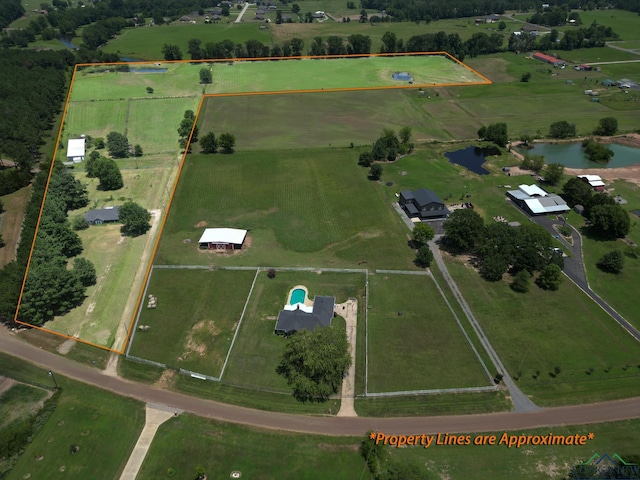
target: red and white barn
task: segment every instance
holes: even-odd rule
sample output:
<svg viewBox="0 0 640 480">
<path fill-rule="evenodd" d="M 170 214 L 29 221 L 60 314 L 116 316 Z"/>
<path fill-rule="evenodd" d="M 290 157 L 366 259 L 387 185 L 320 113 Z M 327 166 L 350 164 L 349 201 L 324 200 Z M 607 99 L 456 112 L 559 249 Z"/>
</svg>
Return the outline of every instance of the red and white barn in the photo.
<svg viewBox="0 0 640 480">
<path fill-rule="evenodd" d="M 247 230 L 228 228 L 206 228 L 199 240 L 199 246 L 201 249 L 218 250 L 230 250 L 241 249 L 247 234 Z"/>
</svg>

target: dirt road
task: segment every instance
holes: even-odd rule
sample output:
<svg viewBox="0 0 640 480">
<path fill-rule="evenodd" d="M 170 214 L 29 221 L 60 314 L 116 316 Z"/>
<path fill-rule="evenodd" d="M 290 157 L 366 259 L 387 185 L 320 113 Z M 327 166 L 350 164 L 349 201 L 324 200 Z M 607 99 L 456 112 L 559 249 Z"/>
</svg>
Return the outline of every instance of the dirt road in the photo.
<svg viewBox="0 0 640 480">
<path fill-rule="evenodd" d="M 436 417 L 382 418 L 305 416 L 261 411 L 200 399 L 105 375 L 101 371 L 79 364 L 60 356 L 42 350 L 22 341 L 5 328 L 0 328 L 0 350 L 9 354 L 43 366 L 59 374 L 129 397 L 186 411 L 201 416 L 229 422 L 273 429 L 329 435 L 361 435 L 371 428 L 389 434 L 431 434 L 440 432 L 463 433 L 494 431 L 506 431 L 533 428 L 607 422 L 640 417 L 640 397 L 594 404 L 544 409 L 530 413 L 518 413 L 508 412 L 492 414 Z M 587 427 L 575 433 L 587 432 Z"/>
</svg>

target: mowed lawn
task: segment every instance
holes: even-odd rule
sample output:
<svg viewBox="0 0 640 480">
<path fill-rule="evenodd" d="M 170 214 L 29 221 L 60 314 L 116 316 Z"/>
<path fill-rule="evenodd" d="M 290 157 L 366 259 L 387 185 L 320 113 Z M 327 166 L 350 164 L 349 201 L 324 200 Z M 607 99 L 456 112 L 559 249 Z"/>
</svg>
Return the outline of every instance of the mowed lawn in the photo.
<svg viewBox="0 0 640 480">
<path fill-rule="evenodd" d="M 76 72 L 72 88 L 71 101 L 94 101 L 98 107 L 101 102 L 108 100 L 120 100 L 132 98 L 148 98 L 182 96 L 194 96 L 199 98 L 202 92 L 202 87 L 199 83 L 199 71 L 202 65 L 196 64 L 184 63 L 162 63 L 157 66 L 151 63 L 145 64 L 132 64 L 130 68 L 167 68 L 166 72 L 162 73 L 119 72 L 114 71 L 113 66 L 108 72 L 104 70 L 110 67 L 102 66 L 79 67 Z M 153 94 L 147 93 L 147 87 L 153 88 Z"/>
<path fill-rule="evenodd" d="M 413 139 L 452 139 L 410 99 L 419 95 L 418 90 L 375 90 L 371 91 L 330 92 L 278 95 L 206 97 L 200 112 L 201 136 L 210 129 L 216 133 L 232 132 L 236 137 L 238 148 L 256 150 L 310 147 L 365 145 L 371 145 L 384 129 L 391 129 L 396 132 L 407 126 L 412 129 Z M 195 152 L 200 148 L 197 144 L 193 146 Z"/>
<path fill-rule="evenodd" d="M 157 309 L 147 309 L 147 298 L 142 301 L 138 325 L 150 327 L 147 331 L 136 331 L 129 354 L 165 364 L 175 368 L 181 368 L 219 378 L 230 345 L 237 327 L 255 275 L 254 271 L 227 271 L 157 269 L 152 272 L 146 295 L 154 295 L 157 299 Z"/>
<path fill-rule="evenodd" d="M 430 276 L 377 274 L 369 276 L 369 307 L 368 330 L 369 345 L 368 392 L 384 392 L 468 387 L 489 385 L 490 381 Z"/>
<path fill-rule="evenodd" d="M 415 269 L 412 262 L 415 254 L 407 245 L 408 230 L 396 212 L 367 177 L 367 169 L 357 166 L 358 152 L 354 149 L 333 148 L 272 151 L 239 151 L 231 155 L 192 155 L 186 158 L 154 264 L 203 264 L 226 265 L 335 267 Z M 249 230 L 244 249 L 231 254 L 199 251 L 198 241 L 206 226 L 239 228 Z"/>
<path fill-rule="evenodd" d="M 443 56 L 426 54 L 388 57 L 344 58 L 241 62 L 216 62 L 213 67 L 213 84 L 207 93 L 256 92 L 277 92 L 303 90 L 375 88 L 394 87 L 416 88 L 420 86 L 432 86 L 436 84 L 484 84 L 488 82 L 468 68 Z M 397 72 L 409 72 L 413 78 L 413 82 L 393 80 L 392 74 Z"/>
<path fill-rule="evenodd" d="M 508 279 L 498 282 L 488 282 L 479 278 L 478 274 L 458 258 L 445 256 L 447 267 L 496 351 L 512 377 L 517 378 L 520 388 L 540 406 L 591 402 L 637 395 L 637 387 L 640 380 L 640 368 L 638 364 L 638 343 L 594 302 L 564 276 L 559 291 L 545 291 L 532 284 L 529 292 L 525 294 L 516 293 L 509 288 Z"/>
<path fill-rule="evenodd" d="M 167 477 L 170 470 L 174 472 L 175 478 L 195 478 L 195 469 L 199 466 L 203 468 L 208 478 L 229 478 L 233 471 L 241 472 L 242 478 L 272 478 L 297 480 L 302 479 L 358 479 L 367 480 L 371 477 L 362 457 L 358 452 L 361 438 L 319 436 L 260 429 L 220 422 L 191 415 L 181 415 L 160 426 L 138 475 L 139 480 L 154 480 Z"/>
<path fill-rule="evenodd" d="M 273 279 L 268 278 L 266 272 L 261 272 L 258 277 L 223 378 L 223 383 L 254 388 L 262 388 L 272 391 L 291 392 L 285 379 L 277 374 L 276 370 L 287 342 L 285 338 L 274 333 L 278 314 L 289 301 L 288 295 L 291 288 L 297 285 L 307 286 L 310 300 L 317 295 L 335 297 L 337 303 L 345 303 L 350 296 L 359 300 L 359 315 L 363 314 L 362 296 L 364 292 L 365 278 L 363 274 L 323 272 L 322 273 L 278 271 Z M 340 322 L 338 318 L 334 318 L 331 328 L 344 328 L 344 321 Z"/>
<path fill-rule="evenodd" d="M 103 390 L 56 375 L 57 382 L 62 389 L 55 411 L 51 415 L 42 429 L 27 446 L 24 453 L 18 461 L 9 478 L 14 479 L 37 478 L 101 479 L 110 480 L 118 478 L 126 463 L 144 424 L 145 415 L 142 402 L 119 396 Z M 79 450 L 72 454 L 70 450 L 72 446 L 78 446 Z"/>
</svg>

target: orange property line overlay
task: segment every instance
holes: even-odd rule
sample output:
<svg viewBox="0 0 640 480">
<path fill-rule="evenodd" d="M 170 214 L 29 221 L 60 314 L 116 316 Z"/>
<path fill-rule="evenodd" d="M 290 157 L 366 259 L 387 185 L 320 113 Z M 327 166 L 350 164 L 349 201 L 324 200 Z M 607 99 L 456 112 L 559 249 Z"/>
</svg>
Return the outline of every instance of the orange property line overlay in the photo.
<svg viewBox="0 0 640 480">
<path fill-rule="evenodd" d="M 473 82 L 459 82 L 435 84 L 344 88 L 311 89 L 272 91 L 217 93 L 202 95 L 197 109 L 193 126 L 197 124 L 202 106 L 206 97 L 295 94 L 396 89 L 414 89 L 424 87 L 432 88 L 439 87 L 482 85 L 488 85 L 492 84 L 491 80 L 446 52 L 413 52 L 405 53 L 357 54 L 287 57 L 272 57 L 188 60 L 94 63 L 75 64 L 72 76 L 49 171 L 46 185 L 24 277 L 21 287 L 18 303 L 14 317 L 14 323 L 26 326 L 58 336 L 119 354 L 125 353 L 143 297 L 145 288 L 149 280 L 151 270 L 170 210 L 190 146 L 193 133 L 193 127 L 190 133 L 187 145 L 183 154 L 172 190 L 164 212 L 157 238 L 155 243 L 127 332 L 126 337 L 121 350 L 114 349 L 19 320 L 18 316 L 29 270 L 51 177 L 55 163 L 69 105 L 76 75 L 79 67 L 95 67 L 111 65 L 145 65 L 159 63 L 214 63 L 271 61 L 279 60 L 320 59 L 334 59 L 380 57 L 421 56 L 443 56 L 472 72 L 484 80 Z"/>
</svg>

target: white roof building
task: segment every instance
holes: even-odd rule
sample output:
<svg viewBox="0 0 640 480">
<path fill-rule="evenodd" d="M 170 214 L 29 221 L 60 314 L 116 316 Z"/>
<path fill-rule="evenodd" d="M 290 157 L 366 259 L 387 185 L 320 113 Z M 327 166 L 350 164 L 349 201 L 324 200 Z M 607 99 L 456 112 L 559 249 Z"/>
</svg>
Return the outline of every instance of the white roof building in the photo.
<svg viewBox="0 0 640 480">
<path fill-rule="evenodd" d="M 228 228 L 206 228 L 199 240 L 200 247 L 214 249 L 234 248 L 232 249 L 241 248 L 247 234 L 247 230 Z"/>
<path fill-rule="evenodd" d="M 77 139 L 69 139 L 67 149 L 67 158 L 75 163 L 79 163 L 85 159 L 85 138 L 81 138 Z"/>
<path fill-rule="evenodd" d="M 554 194 L 550 194 L 536 185 L 520 185 L 518 190 L 507 191 L 507 194 L 515 203 L 533 215 L 565 212 L 570 210 L 564 199 L 558 195 Z"/>
<path fill-rule="evenodd" d="M 599 187 L 604 187 L 605 185 L 600 176 L 596 175 L 578 175 L 578 179 L 579 178 L 586 182 L 592 187 L 594 188 Z"/>
</svg>

